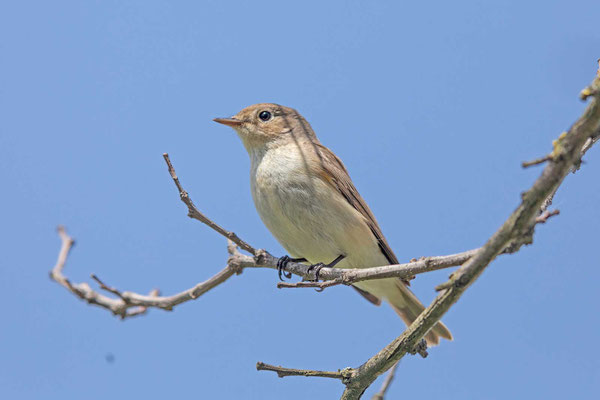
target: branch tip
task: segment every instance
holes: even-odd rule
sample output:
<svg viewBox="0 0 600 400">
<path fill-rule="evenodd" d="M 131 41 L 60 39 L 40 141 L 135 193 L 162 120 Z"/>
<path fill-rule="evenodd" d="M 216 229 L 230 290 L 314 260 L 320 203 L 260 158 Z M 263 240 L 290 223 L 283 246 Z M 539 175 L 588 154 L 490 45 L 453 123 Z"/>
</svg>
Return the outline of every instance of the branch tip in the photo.
<svg viewBox="0 0 600 400">
<path fill-rule="evenodd" d="M 399 364 L 397 361 L 389 371 L 387 375 L 379 392 L 378 392 L 374 395 L 373 396 L 371 400 L 384 400 L 385 395 L 391 384 L 395 376 L 395 373 L 397 368 Z"/>
<path fill-rule="evenodd" d="M 548 219 L 552 217 L 560 214 L 560 210 L 556 209 L 551 211 L 547 210 L 543 211 L 537 218 L 536 216 L 535 223 L 538 224 L 542 224 L 546 223 Z"/>
<path fill-rule="evenodd" d="M 272 365 L 261 362 L 257 362 L 256 367 L 257 371 L 263 371 L 261 370 L 276 372 L 278 377 L 282 378 L 288 376 L 322 377 L 328 378 L 339 379 L 343 380 L 351 373 L 352 369 L 347 369 L 340 371 L 335 372 L 331 371 L 306 370 L 300 369 L 287 368 L 279 366 Z"/>
<path fill-rule="evenodd" d="M 166 163 L 172 179 L 176 186 L 180 196 L 181 201 L 188 207 L 188 216 L 201 222 L 228 239 L 232 240 L 234 242 L 242 249 L 254 255 L 255 255 L 257 250 L 241 239 L 234 233 L 226 230 L 207 217 L 197 209 L 187 192 L 184 189 L 181 184 L 168 154 L 164 152 L 163 157 Z"/>
<path fill-rule="evenodd" d="M 541 164 L 545 162 L 553 160 L 552 159 L 552 155 L 546 155 L 546 156 L 530 161 L 528 161 L 522 162 L 522 168 L 527 168 L 532 166 Z"/>
</svg>

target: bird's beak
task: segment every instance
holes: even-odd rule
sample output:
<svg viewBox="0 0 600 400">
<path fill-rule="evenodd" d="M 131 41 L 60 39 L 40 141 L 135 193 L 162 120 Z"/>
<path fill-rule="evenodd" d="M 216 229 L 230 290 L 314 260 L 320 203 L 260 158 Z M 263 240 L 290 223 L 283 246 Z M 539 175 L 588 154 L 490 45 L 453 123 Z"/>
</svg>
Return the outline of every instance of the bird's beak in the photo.
<svg viewBox="0 0 600 400">
<path fill-rule="evenodd" d="M 243 124 L 243 121 L 239 120 L 235 118 L 215 118 L 212 120 L 218 123 L 233 127 L 237 127 Z"/>
</svg>

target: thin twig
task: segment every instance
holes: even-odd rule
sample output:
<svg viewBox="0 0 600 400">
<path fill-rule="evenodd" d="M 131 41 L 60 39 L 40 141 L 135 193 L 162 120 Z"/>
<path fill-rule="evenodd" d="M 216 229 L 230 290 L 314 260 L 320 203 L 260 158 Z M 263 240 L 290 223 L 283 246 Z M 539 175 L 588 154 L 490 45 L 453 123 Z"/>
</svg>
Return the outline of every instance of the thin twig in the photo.
<svg viewBox="0 0 600 400">
<path fill-rule="evenodd" d="M 395 375 L 396 370 L 400 361 L 399 361 L 391 367 L 382 385 L 381 389 L 377 393 L 372 396 L 372 400 L 384 400 L 385 396 L 385 395 L 393 380 Z"/>
<path fill-rule="evenodd" d="M 560 214 L 560 211 L 558 209 L 550 211 L 546 210 L 545 210 L 538 216 L 537 216 L 535 220 L 536 224 L 542 224 L 546 223 L 548 219 L 552 217 Z"/>
<path fill-rule="evenodd" d="M 522 166 L 523 168 L 527 168 L 532 166 L 541 164 L 547 161 L 553 160 L 551 155 L 546 155 L 546 156 L 530 161 L 528 161 L 522 162 Z"/>
<path fill-rule="evenodd" d="M 91 274 L 91 278 L 99 284 L 100 288 L 111 293 L 124 300 L 125 300 L 122 295 L 120 291 L 119 291 L 115 288 L 107 286 L 107 285 L 94 274 Z"/>
<path fill-rule="evenodd" d="M 348 377 L 345 370 L 335 372 L 333 371 L 328 371 L 308 370 L 288 368 L 277 366 L 272 365 L 261 362 L 257 362 L 256 369 L 259 371 L 263 370 L 268 371 L 272 371 L 277 373 L 278 377 L 282 378 L 288 376 L 322 377 L 328 378 L 339 379 L 344 379 Z"/>
<path fill-rule="evenodd" d="M 241 239 L 233 232 L 226 230 L 211 220 L 198 210 L 189 196 L 180 183 L 178 177 L 167 153 L 163 153 L 163 157 L 168 167 L 169 172 L 179 192 L 181 199 L 188 208 L 188 216 L 203 223 L 223 236 L 237 244 L 242 249 L 254 255 L 257 255 L 257 250 L 253 247 Z"/>
<path fill-rule="evenodd" d="M 412 262 L 378 267 L 349 269 L 329 268 L 322 268 L 318 276 L 326 282 L 303 282 L 279 285 L 280 288 L 311 287 L 316 288 L 324 288 L 341 284 L 347 285 L 366 280 L 396 277 L 407 280 L 419 274 L 462 265 L 479 250 L 475 249 L 459 253 L 444 256 L 424 257 Z M 274 257 L 267 253 L 260 257 L 252 266 L 251 257 L 243 255 L 239 257 L 245 268 L 260 267 L 266 267 L 276 269 L 278 258 Z M 305 264 L 289 262 L 285 270 L 306 279 L 314 279 L 314 273 L 309 266 Z"/>
<path fill-rule="evenodd" d="M 311 281 L 289 282 L 277 282 L 277 288 L 315 288 L 321 291 L 328 287 L 344 284 L 343 278 L 337 278 L 333 280 L 321 281 Z"/>
<path fill-rule="evenodd" d="M 159 296 L 159 292 L 156 288 L 146 295 L 130 292 L 122 292 L 107 285 L 96 276 L 91 277 L 99 284 L 101 288 L 117 296 L 118 298 L 108 297 L 94 290 L 86 283 L 72 283 L 64 276 L 63 272 L 68 255 L 73 245 L 74 241 L 66 232 L 63 226 L 59 226 L 58 231 L 62 244 L 56 264 L 50 273 L 50 277 L 69 291 L 81 299 L 89 303 L 106 309 L 123 319 L 142 314 L 146 312 L 148 308 L 159 308 L 165 310 L 172 310 L 174 306 L 197 298 L 208 291 L 222 283 L 235 274 L 240 272 L 240 266 L 232 261 L 222 270 L 211 278 L 175 295 L 169 296 Z"/>
</svg>

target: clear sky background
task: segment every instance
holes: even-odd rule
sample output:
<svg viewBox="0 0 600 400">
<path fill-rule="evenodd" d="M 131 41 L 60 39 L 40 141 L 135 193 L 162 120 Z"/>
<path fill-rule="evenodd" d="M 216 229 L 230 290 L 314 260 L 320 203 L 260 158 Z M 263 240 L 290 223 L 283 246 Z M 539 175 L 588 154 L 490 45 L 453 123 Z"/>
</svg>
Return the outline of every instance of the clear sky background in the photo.
<svg viewBox="0 0 600 400">
<path fill-rule="evenodd" d="M 413 257 L 454 253 L 482 245 L 519 203 L 519 194 L 530 186 L 542 168 L 521 169 L 520 163 L 551 151 L 551 141 L 574 122 L 584 107 L 577 94 L 593 78 L 600 55 L 599 2 L 438 2 L 360 1 L 234 2 L 98 1 L 46 2 L 4 2 L 0 10 L 0 121 L 1 230 L 0 295 L 3 304 L 0 334 L 0 397 L 7 399 L 212 398 L 281 399 L 338 398 L 344 386 L 327 379 L 277 378 L 274 373 L 254 371 L 257 361 L 302 368 L 333 370 L 362 363 L 403 331 L 403 323 L 387 305 L 377 309 L 348 288 L 336 287 L 317 294 L 312 290 L 277 290 L 274 270 L 248 270 L 194 302 L 184 304 L 171 313 L 155 310 L 138 319 L 120 321 L 104 310 L 88 306 L 47 278 L 60 246 L 54 227 L 63 223 L 77 240 L 65 272 L 74 281 L 88 281 L 91 272 L 120 289 L 146 292 L 157 286 L 166 294 L 181 291 L 221 270 L 227 257 L 225 239 L 188 217 L 160 156 L 168 151 L 186 189 L 202 211 L 252 244 L 280 255 L 285 253 L 259 220 L 249 193 L 249 158 L 234 132 L 211 121 L 214 117 L 231 115 L 254 102 L 275 102 L 297 108 L 311 123 L 322 141 L 343 159 L 355 183 L 375 213 L 393 249 L 403 262 Z M 444 318 L 456 339 L 430 351 L 430 358 L 407 357 L 402 361 L 389 398 L 420 399 L 597 398 L 600 383 L 598 226 L 600 222 L 600 149 L 592 148 L 581 171 L 569 177 L 554 200 L 562 214 L 537 229 L 534 245 L 495 261 Z M 434 286 L 446 280 L 449 270 L 418 276 L 412 288 L 425 303 L 435 298 Z"/>
</svg>

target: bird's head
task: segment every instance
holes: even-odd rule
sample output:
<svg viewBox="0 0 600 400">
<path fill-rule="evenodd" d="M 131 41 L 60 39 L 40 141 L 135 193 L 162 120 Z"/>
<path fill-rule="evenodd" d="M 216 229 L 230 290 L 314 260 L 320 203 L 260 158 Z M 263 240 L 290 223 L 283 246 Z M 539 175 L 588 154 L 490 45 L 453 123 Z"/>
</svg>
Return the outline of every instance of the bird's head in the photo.
<svg viewBox="0 0 600 400">
<path fill-rule="evenodd" d="M 294 109 L 271 103 L 262 103 L 246 107 L 235 115 L 229 118 L 215 118 L 214 121 L 234 128 L 244 143 L 248 150 L 259 147 L 268 146 L 269 144 L 286 142 L 290 140 L 316 140 L 315 135 L 312 129 L 306 120 Z"/>
</svg>

